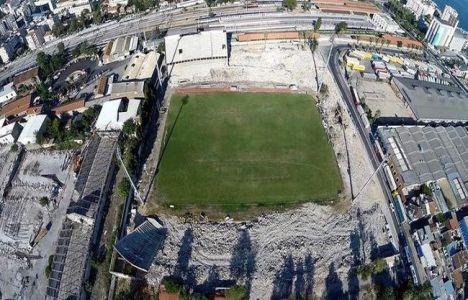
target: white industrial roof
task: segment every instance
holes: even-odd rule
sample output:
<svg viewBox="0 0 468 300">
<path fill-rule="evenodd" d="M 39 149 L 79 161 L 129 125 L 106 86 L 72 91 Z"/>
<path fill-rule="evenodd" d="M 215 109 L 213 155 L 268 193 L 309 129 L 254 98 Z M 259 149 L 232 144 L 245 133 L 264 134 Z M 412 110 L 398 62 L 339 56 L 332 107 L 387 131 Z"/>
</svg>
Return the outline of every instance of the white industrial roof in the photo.
<svg viewBox="0 0 468 300">
<path fill-rule="evenodd" d="M 128 54 L 129 52 L 134 51 L 137 49 L 138 43 L 138 37 L 134 36 L 128 36 L 124 37 L 120 37 L 115 40 L 112 46 L 111 55 L 114 56 L 124 56 Z"/>
<path fill-rule="evenodd" d="M 220 30 L 216 30 L 214 31 L 203 31 L 196 34 L 186 35 L 173 35 L 165 37 L 166 63 L 169 64 L 197 60 L 219 58 L 227 58 L 227 40 L 226 33 Z"/>
<path fill-rule="evenodd" d="M 0 126 L 0 137 L 2 137 L 8 135 L 12 133 L 14 128 L 16 124 L 17 123 L 12 123 L 2 127 Z M 0 124 L 1 124 L 2 119 L 1 121 L 0 119 Z"/>
<path fill-rule="evenodd" d="M 430 244 L 423 244 L 421 247 L 421 248 L 426 264 L 427 267 L 432 267 L 436 266 L 435 258 L 434 258 L 432 250 Z"/>
<path fill-rule="evenodd" d="M 10 83 L 1 87 L 0 88 L 0 97 L 3 97 L 8 95 L 12 93 L 16 96 L 16 93 L 14 89 L 13 88 L 13 82 Z M 8 97 L 5 99 L 1 99 L 0 102 L 5 102 L 12 99 L 13 98 L 8 99 Z"/>
<path fill-rule="evenodd" d="M 103 105 L 95 126 L 97 130 L 102 131 L 121 130 L 124 122 L 137 116 L 140 103 L 140 100 L 129 100 L 127 110 L 122 112 L 118 112 L 121 106 L 122 101 L 123 100 L 119 99 L 106 102 Z"/>
<path fill-rule="evenodd" d="M 135 54 L 127 64 L 121 79 L 125 80 L 147 79 L 152 77 L 154 70 L 157 65 L 160 54 L 154 51 L 152 51 L 146 54 L 142 53 Z"/>
<path fill-rule="evenodd" d="M 47 117 L 46 115 L 34 115 L 28 120 L 23 129 L 17 141 L 23 144 L 35 143 L 36 141 L 36 136 L 37 132 L 41 129 Z"/>
</svg>

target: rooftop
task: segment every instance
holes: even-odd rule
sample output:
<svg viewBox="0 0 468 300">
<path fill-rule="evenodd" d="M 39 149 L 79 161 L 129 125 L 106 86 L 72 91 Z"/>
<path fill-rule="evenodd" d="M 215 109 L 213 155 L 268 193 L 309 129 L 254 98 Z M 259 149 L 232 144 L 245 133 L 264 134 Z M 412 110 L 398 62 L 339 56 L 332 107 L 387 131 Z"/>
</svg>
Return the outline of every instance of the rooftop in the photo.
<svg viewBox="0 0 468 300">
<path fill-rule="evenodd" d="M 1 87 L 0 88 L 0 97 L 1 97 L 8 94 L 12 92 L 14 92 L 13 85 L 13 83 L 9 83 Z"/>
<path fill-rule="evenodd" d="M 226 58 L 228 54 L 227 49 L 226 33 L 220 30 L 216 30 L 214 31 L 203 31 L 195 34 L 181 35 L 171 35 L 165 37 L 166 57 L 166 63 L 168 64 L 184 62 L 196 60 L 209 59 Z"/>
<path fill-rule="evenodd" d="M 129 263 L 136 268 L 147 272 L 150 268 L 159 248 L 161 247 L 164 242 L 166 232 L 156 220 L 149 218 L 132 232 L 119 241 L 115 246 L 115 250 Z"/>
<path fill-rule="evenodd" d="M 433 121 L 468 121 L 468 95 L 455 86 L 445 85 L 435 83 L 427 81 L 423 81 L 407 78 L 397 77 L 393 80 L 404 96 L 411 108 L 414 114 L 418 120 Z"/>
<path fill-rule="evenodd" d="M 108 92 L 112 95 L 111 96 L 113 99 L 118 98 L 143 98 L 145 97 L 144 90 L 144 81 L 126 81 L 124 82 L 114 82 L 113 81 L 111 90 Z"/>
<path fill-rule="evenodd" d="M 52 109 L 52 113 L 53 112 L 57 115 L 63 114 L 64 113 L 76 111 L 81 109 L 85 107 L 85 100 L 83 99 L 76 99 L 78 100 L 73 100 L 64 102 L 62 103 L 58 106 Z"/>
<path fill-rule="evenodd" d="M 447 127 L 441 127 L 400 126 L 396 127 L 379 127 L 378 130 L 384 148 L 389 157 L 395 164 L 402 178 L 404 186 L 419 185 L 431 181 L 447 178 L 459 205 L 468 200 L 467 192 L 468 188 L 468 133 L 467 128 L 460 126 L 455 127 L 451 126 Z"/>
<path fill-rule="evenodd" d="M 31 107 L 32 98 L 32 94 L 29 94 L 21 98 L 15 100 L 3 106 L 0 110 L 0 116 L 5 116 L 5 117 L 17 115 L 24 113 Z"/>
<path fill-rule="evenodd" d="M 36 139 L 37 132 L 41 129 L 44 123 L 47 118 L 47 115 L 33 115 L 27 122 L 24 126 L 24 127 L 17 141 L 23 144 L 34 143 L 35 143 Z"/>
<path fill-rule="evenodd" d="M 122 80 L 133 80 L 137 79 L 139 80 L 151 78 L 157 65 L 158 60 L 160 55 L 156 51 L 152 51 L 146 54 L 142 53 L 135 54 L 125 67 L 125 70 L 122 76 Z"/>
<path fill-rule="evenodd" d="M 33 79 L 38 77 L 38 72 L 39 68 L 37 67 L 30 69 L 18 74 L 14 78 L 13 84 L 16 86 L 21 84 L 25 82 Z"/>
<path fill-rule="evenodd" d="M 138 109 L 140 104 L 140 100 L 129 100 L 127 104 L 121 99 L 117 99 L 119 100 L 114 100 L 105 102 L 102 108 L 98 118 L 95 125 L 96 129 L 101 131 L 118 130 L 122 129 L 123 124 L 128 120 L 136 117 L 138 113 Z"/>
</svg>

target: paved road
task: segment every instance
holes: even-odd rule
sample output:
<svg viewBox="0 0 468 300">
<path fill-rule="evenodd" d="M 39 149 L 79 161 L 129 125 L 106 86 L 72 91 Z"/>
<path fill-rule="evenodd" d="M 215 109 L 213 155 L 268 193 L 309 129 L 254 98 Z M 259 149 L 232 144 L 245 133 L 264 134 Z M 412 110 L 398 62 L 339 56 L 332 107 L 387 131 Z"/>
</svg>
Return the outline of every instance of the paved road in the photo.
<svg viewBox="0 0 468 300">
<path fill-rule="evenodd" d="M 355 106 L 348 84 L 341 72 L 341 68 L 339 62 L 340 51 L 344 51 L 350 48 L 347 46 L 340 45 L 335 47 L 332 51 L 332 58 L 330 64 L 330 68 L 336 82 L 338 83 L 341 93 L 347 104 L 349 111 L 363 141 L 367 152 L 375 170 L 381 162 L 378 159 L 371 142 L 370 133 L 364 126 Z M 404 226 L 400 227 L 395 216 L 391 211 L 390 204 L 393 200 L 390 189 L 386 183 L 386 179 L 383 171 L 379 171 L 377 174 L 378 179 L 386 198 L 387 205 L 382 208 L 384 214 L 390 227 L 394 241 L 395 248 L 400 250 L 400 253 L 403 253 L 399 239 L 401 237 L 405 239 L 406 244 L 410 246 L 411 260 L 416 269 L 416 275 L 419 283 L 425 282 L 425 274 L 419 261 L 413 241 L 409 232 L 408 226 Z M 390 53 L 401 53 L 401 50 L 390 49 L 386 49 L 383 51 Z"/>
</svg>

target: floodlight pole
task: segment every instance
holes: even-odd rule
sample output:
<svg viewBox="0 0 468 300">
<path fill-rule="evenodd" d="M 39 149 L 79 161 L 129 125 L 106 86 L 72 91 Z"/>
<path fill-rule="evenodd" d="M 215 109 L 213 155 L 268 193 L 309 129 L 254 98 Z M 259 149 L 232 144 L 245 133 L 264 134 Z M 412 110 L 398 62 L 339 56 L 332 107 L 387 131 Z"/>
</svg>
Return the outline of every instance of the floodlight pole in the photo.
<svg viewBox="0 0 468 300">
<path fill-rule="evenodd" d="M 334 43 L 335 34 L 332 34 L 332 36 L 330 38 L 331 45 L 326 62 L 325 68 L 328 68 L 329 63 L 331 58 L 331 54 L 333 49 Z M 320 91 L 324 81 L 324 79 L 322 79 L 319 85 L 319 88 L 317 92 L 320 93 Z"/>
<path fill-rule="evenodd" d="M 145 204 L 144 203 L 129 173 L 128 172 L 122 159 L 120 149 L 118 145 L 116 147 L 116 156 L 117 158 L 120 162 L 123 168 L 124 172 L 127 177 L 136 196 L 138 200 L 139 200 L 141 204 Z"/>
</svg>

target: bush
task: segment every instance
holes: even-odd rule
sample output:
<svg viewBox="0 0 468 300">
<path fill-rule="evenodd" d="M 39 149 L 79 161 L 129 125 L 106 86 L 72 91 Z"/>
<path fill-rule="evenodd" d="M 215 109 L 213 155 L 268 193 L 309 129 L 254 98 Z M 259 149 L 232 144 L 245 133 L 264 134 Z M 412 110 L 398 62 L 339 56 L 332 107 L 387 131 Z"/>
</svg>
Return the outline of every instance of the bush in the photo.
<svg viewBox="0 0 468 300">
<path fill-rule="evenodd" d="M 180 294 L 178 293 L 183 293 L 183 285 L 175 280 L 176 279 L 166 277 L 162 280 L 162 284 L 163 284 L 165 288 L 168 293 L 175 293 Z"/>
<path fill-rule="evenodd" d="M 41 197 L 39 201 L 39 202 L 41 205 L 42 206 L 48 206 L 50 202 L 49 198 L 47 197 Z"/>
<path fill-rule="evenodd" d="M 127 178 L 123 178 L 119 183 L 117 187 L 117 192 L 118 196 L 125 199 L 127 198 L 129 194 L 130 186 L 131 186 L 129 181 Z"/>
<path fill-rule="evenodd" d="M 282 2 L 282 6 L 288 9 L 288 10 L 292 10 L 296 8 L 297 6 L 297 0 L 283 0 Z"/>
<path fill-rule="evenodd" d="M 49 278 L 52 270 L 52 266 L 54 257 L 54 255 L 50 255 L 48 259 L 48 265 L 46 267 L 44 272 L 47 278 Z"/>
<path fill-rule="evenodd" d="M 328 95 L 329 91 L 329 90 L 328 86 L 324 83 L 323 82 L 320 88 L 320 93 L 323 97 L 324 96 Z"/>
<path fill-rule="evenodd" d="M 363 280 L 367 280 L 372 274 L 378 274 L 384 272 L 387 267 L 386 261 L 382 258 L 379 258 L 374 261 L 368 264 L 362 265 L 357 268 L 357 273 L 361 276 Z"/>
<path fill-rule="evenodd" d="M 345 33 L 348 28 L 348 26 L 346 22 L 342 21 L 342 22 L 337 23 L 335 27 L 335 32 L 338 34 Z"/>
<path fill-rule="evenodd" d="M 236 285 L 227 290 L 227 298 L 234 300 L 239 300 L 248 299 L 247 290 L 244 286 Z"/>
<path fill-rule="evenodd" d="M 13 144 L 10 149 L 10 151 L 15 152 L 17 152 L 19 148 L 17 144 Z"/>
</svg>

